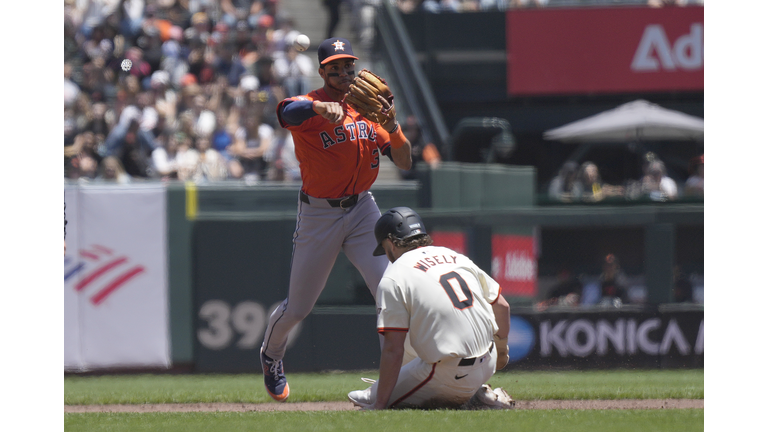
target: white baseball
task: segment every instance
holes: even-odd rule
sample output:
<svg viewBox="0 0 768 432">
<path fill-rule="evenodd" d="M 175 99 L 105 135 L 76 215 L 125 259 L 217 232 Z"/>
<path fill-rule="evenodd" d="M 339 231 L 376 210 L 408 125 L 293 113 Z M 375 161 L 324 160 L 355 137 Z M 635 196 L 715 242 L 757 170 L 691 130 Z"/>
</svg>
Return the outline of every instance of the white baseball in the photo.
<svg viewBox="0 0 768 432">
<path fill-rule="evenodd" d="M 299 34 L 296 38 L 294 42 L 294 47 L 297 51 L 302 52 L 308 49 L 310 44 L 310 40 L 307 35 L 303 34 Z"/>
<path fill-rule="evenodd" d="M 121 66 L 122 70 L 126 72 L 130 70 L 132 66 L 132 61 L 128 59 L 124 59 L 121 64 Z"/>
</svg>

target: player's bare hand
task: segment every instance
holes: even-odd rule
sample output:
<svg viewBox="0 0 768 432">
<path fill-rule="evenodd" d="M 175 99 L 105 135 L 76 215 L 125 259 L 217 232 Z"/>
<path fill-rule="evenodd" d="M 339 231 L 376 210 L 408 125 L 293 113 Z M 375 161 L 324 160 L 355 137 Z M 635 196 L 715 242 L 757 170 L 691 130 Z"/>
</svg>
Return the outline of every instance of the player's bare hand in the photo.
<svg viewBox="0 0 768 432">
<path fill-rule="evenodd" d="M 390 104 L 390 100 L 389 102 L 385 97 L 381 95 L 377 95 L 377 99 L 379 100 L 382 105 L 382 111 L 386 112 L 387 111 L 394 105 L 394 103 Z"/>
<path fill-rule="evenodd" d="M 343 121 L 345 114 L 343 107 L 339 103 L 335 102 L 317 102 L 313 107 L 315 111 L 322 117 L 326 119 L 330 122 L 335 124 Z"/>
<path fill-rule="evenodd" d="M 381 95 L 377 95 L 377 100 L 381 103 L 382 107 L 381 112 L 387 119 L 382 125 L 385 129 L 389 131 L 395 125 L 396 119 L 396 111 L 393 97 L 387 98 Z"/>
</svg>

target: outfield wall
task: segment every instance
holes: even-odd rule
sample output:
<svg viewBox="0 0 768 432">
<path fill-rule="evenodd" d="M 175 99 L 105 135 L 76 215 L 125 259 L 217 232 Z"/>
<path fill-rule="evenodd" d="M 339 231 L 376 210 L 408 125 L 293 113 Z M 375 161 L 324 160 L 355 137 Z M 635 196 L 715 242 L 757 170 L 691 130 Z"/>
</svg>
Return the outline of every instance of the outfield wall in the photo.
<svg viewBox="0 0 768 432">
<path fill-rule="evenodd" d="M 704 313 L 701 305 L 687 308 L 630 308 L 620 311 L 609 308 L 591 308 L 535 312 L 528 308 L 516 308 L 511 312 L 509 344 L 511 360 L 505 370 L 648 368 L 704 368 Z M 296 372 L 377 369 L 379 360 L 379 339 L 376 335 L 376 316 L 374 306 L 340 307 L 319 306 L 296 328 L 289 339 L 285 360 L 286 369 Z M 229 302 L 221 299 L 227 294 L 206 301 L 203 307 L 207 322 L 198 327 L 198 339 L 195 370 L 199 372 L 259 372 L 259 348 L 266 323 L 269 301 L 259 302 L 254 294 L 245 300 Z"/>
<path fill-rule="evenodd" d="M 381 210 L 405 204 L 418 210 L 438 242 L 462 251 L 502 282 L 505 297 L 513 304 L 526 308 L 542 295 L 540 273 L 551 271 L 570 256 L 574 261 L 568 264 L 588 270 L 594 258 L 608 250 L 621 250 L 629 269 L 646 273 L 647 302 L 658 305 L 671 300 L 671 266 L 679 260 L 703 263 L 703 204 L 663 204 L 627 206 L 535 206 L 535 171 L 530 168 L 486 167 L 447 164 L 443 169 L 422 173 L 421 181 L 374 185 L 373 191 Z M 87 368 L 136 367 L 182 367 L 196 371 L 258 371 L 258 349 L 269 312 L 286 294 L 299 184 L 262 185 L 250 187 L 230 183 L 207 185 L 171 183 L 149 185 L 117 186 L 112 185 L 68 186 L 68 204 L 73 195 L 69 190 L 102 189 L 116 202 L 144 187 L 159 188 L 166 211 L 164 235 L 151 238 L 166 252 L 166 283 L 161 289 L 167 302 L 167 323 L 154 335 L 164 335 L 171 362 L 148 362 L 89 364 Z M 291 370 L 355 369 L 369 368 L 378 361 L 378 345 L 374 327 L 373 301 L 359 273 L 341 253 L 316 308 L 293 336 L 289 350 Z M 113 250 L 107 232 L 129 233 L 125 226 L 146 224 L 132 216 L 141 206 L 125 209 L 123 222 L 106 215 L 99 220 L 106 226 L 98 239 L 87 232 L 94 227 L 69 220 L 69 265 L 84 252 L 77 239 L 90 236 L 91 242 Z M 636 363 L 657 367 L 673 366 L 698 367 L 704 359 L 670 363 L 663 361 L 663 353 L 655 360 Z M 116 300 L 128 290 L 120 290 L 104 302 L 114 308 L 127 303 Z M 79 309 L 67 309 L 64 320 L 82 323 Z M 556 364 L 540 361 L 538 365 L 585 367 L 591 364 Z M 74 279 L 64 286 L 75 299 L 83 293 L 73 291 Z M 536 367 L 537 361 L 530 357 L 520 367 Z M 642 313 L 658 314 L 654 306 Z M 542 324 L 528 316 L 536 329 Z M 700 236 L 702 245 L 689 245 Z M 136 276 L 134 283 L 143 284 L 142 276 Z M 605 367 L 622 366 L 615 363 L 603 363 Z M 344 355 L 354 348 L 355 356 Z M 106 330 L 110 326 L 92 323 Z"/>
</svg>

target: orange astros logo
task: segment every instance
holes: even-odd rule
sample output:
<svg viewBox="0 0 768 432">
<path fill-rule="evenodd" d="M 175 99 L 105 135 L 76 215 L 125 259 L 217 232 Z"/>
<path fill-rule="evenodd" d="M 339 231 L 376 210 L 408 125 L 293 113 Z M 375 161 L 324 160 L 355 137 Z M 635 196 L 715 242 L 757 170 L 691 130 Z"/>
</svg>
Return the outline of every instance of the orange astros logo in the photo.
<svg viewBox="0 0 768 432">
<path fill-rule="evenodd" d="M 340 51 L 338 50 L 344 51 L 344 43 L 338 40 L 337 41 L 333 43 L 333 45 L 335 49 L 335 51 Z"/>
</svg>

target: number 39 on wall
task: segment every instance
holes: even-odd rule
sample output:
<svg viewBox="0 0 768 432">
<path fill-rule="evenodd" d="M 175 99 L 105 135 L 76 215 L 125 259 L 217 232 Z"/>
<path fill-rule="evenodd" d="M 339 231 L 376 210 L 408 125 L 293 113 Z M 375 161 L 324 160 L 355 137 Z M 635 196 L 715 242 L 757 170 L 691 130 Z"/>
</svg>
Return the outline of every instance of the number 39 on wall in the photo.
<svg viewBox="0 0 768 432">
<path fill-rule="evenodd" d="M 206 321 L 207 327 L 197 329 L 197 337 L 200 343 L 206 348 L 213 350 L 221 350 L 231 346 L 236 333 L 240 335 L 235 344 L 239 350 L 258 349 L 263 337 L 271 312 L 275 310 L 282 302 L 275 303 L 270 309 L 270 314 L 267 314 L 265 307 L 258 302 L 248 301 L 241 302 L 232 307 L 226 302 L 222 300 L 208 300 L 201 307 L 198 314 L 199 318 Z M 289 348 L 301 331 L 301 322 L 291 332 L 288 339 Z"/>
</svg>

